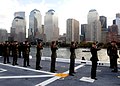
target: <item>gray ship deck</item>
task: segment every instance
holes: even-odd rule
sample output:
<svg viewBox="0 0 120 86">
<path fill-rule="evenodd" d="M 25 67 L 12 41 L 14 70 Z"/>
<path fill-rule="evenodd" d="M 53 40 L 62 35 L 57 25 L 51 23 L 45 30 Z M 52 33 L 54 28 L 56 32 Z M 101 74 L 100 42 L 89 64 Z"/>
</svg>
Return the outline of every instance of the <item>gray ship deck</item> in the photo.
<svg viewBox="0 0 120 86">
<path fill-rule="evenodd" d="M 118 73 L 113 73 L 109 67 L 110 66 L 104 66 L 102 63 L 102 66 L 98 66 L 97 71 L 97 76 L 98 80 L 96 80 L 90 79 L 90 76 L 91 66 L 85 63 L 86 62 L 81 62 L 81 63 L 78 61 L 75 66 L 76 72 L 75 76 L 67 76 L 69 67 L 69 63 L 67 62 L 59 62 L 60 58 L 56 64 L 56 69 L 59 70 L 55 72 L 57 73 L 53 73 L 49 72 L 50 68 L 50 60 L 48 58 L 41 61 L 41 64 L 43 68 L 40 70 L 35 70 L 35 58 L 31 59 L 30 60 L 30 67 L 22 67 L 23 65 L 23 58 L 18 58 L 18 66 L 14 66 L 10 64 L 3 64 L 3 57 L 0 57 L 0 86 L 46 86 L 44 85 L 49 86 L 120 86 L 120 66 Z M 12 64 L 12 57 L 10 57 L 10 61 Z"/>
</svg>

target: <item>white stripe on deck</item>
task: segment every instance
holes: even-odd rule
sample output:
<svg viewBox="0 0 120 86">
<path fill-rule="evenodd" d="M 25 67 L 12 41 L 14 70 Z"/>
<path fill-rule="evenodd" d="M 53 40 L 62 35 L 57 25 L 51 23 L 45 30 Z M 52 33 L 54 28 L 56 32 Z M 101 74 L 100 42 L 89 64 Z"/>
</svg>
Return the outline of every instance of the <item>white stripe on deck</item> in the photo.
<svg viewBox="0 0 120 86">
<path fill-rule="evenodd" d="M 8 71 L 2 68 L 0 68 L 0 73 L 3 72 Z"/>
<path fill-rule="evenodd" d="M 43 81 L 43 82 L 36 85 L 34 86 L 44 86 L 49 84 L 61 78 L 62 77 L 58 77 L 56 76 L 54 77 L 49 79 L 45 81 Z M 75 66 L 75 70 L 76 70 L 84 66 L 84 64 L 80 65 L 76 67 Z M 63 73 L 66 73 L 64 74 L 69 73 L 69 70 Z"/>
<path fill-rule="evenodd" d="M 0 63 L 0 65 L 9 66 L 10 67 L 17 68 L 25 70 L 33 71 L 34 72 L 39 72 L 41 73 L 52 74 L 52 75 L 55 74 L 57 73 L 53 73 L 45 71 L 37 70 L 29 68 L 17 66 L 12 66 L 14 65 Z"/>
<path fill-rule="evenodd" d="M 41 78 L 46 77 L 53 77 L 55 75 L 33 75 L 29 76 L 31 75 L 27 76 L 22 76 L 24 75 L 20 76 L 0 76 L 0 79 L 11 79 L 18 78 L 16 79 L 21 78 L 38 78 L 43 77 Z"/>
</svg>

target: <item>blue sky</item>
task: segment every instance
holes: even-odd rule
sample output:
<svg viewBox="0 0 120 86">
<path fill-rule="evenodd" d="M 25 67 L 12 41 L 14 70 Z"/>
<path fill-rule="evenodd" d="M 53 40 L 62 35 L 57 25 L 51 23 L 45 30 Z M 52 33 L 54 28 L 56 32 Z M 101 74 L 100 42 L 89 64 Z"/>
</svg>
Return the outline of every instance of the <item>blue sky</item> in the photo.
<svg viewBox="0 0 120 86">
<path fill-rule="evenodd" d="M 21 11 L 25 11 L 26 13 L 27 28 L 28 30 L 29 20 L 29 15 L 31 10 L 36 9 L 40 10 L 41 14 L 42 14 L 42 18 L 44 18 L 45 12 L 46 12 L 50 9 L 54 9 L 57 15 L 58 15 L 59 21 L 60 34 L 65 33 L 66 31 L 66 20 L 69 18 L 73 18 L 79 21 L 81 25 L 87 23 L 87 15 L 90 9 L 96 9 L 100 17 L 102 15 L 107 17 L 108 25 L 110 25 L 112 24 L 112 20 L 115 19 L 115 15 L 116 13 L 120 13 L 120 0 L 0 0 L 0 28 L 4 28 L 8 30 L 9 33 L 12 21 L 14 17 L 14 12 Z"/>
</svg>

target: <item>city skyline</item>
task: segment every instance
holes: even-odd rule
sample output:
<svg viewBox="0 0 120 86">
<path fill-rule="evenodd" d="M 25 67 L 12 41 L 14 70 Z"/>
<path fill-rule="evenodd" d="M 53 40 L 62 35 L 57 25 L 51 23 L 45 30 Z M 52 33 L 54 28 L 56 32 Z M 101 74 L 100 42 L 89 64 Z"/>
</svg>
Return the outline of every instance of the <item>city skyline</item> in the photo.
<svg viewBox="0 0 120 86">
<path fill-rule="evenodd" d="M 116 15 L 116 13 L 120 13 L 119 0 L 110 0 L 108 4 L 108 0 L 90 0 L 91 1 L 86 0 L 82 1 L 84 0 L 52 0 L 51 1 L 47 0 L 2 0 L 0 4 L 0 28 L 8 29 L 6 30 L 9 32 L 10 32 L 10 28 L 12 25 L 12 21 L 14 17 L 13 13 L 20 11 L 25 11 L 26 13 L 27 29 L 29 28 L 29 14 L 33 9 L 37 9 L 40 10 L 41 14 L 42 14 L 42 18 L 44 18 L 44 16 L 47 11 L 47 10 L 51 9 L 55 10 L 58 15 L 59 22 L 60 34 L 62 34 L 66 32 L 66 20 L 69 18 L 73 18 L 79 21 L 81 26 L 81 24 L 86 24 L 87 22 L 87 15 L 90 9 L 96 9 L 99 14 L 99 16 L 103 16 L 107 17 L 107 26 L 112 25 L 112 20 L 114 20 Z M 44 24 L 44 19 L 42 19 L 42 24 Z"/>
</svg>

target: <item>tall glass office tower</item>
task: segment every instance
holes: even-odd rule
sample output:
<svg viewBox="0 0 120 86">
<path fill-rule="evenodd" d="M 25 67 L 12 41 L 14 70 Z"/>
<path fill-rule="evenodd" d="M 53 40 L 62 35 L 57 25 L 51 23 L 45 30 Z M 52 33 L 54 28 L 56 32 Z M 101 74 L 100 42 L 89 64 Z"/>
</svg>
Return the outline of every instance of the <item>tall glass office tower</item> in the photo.
<svg viewBox="0 0 120 86">
<path fill-rule="evenodd" d="M 104 16 L 100 16 L 101 28 L 102 26 L 102 31 L 106 31 L 107 27 L 107 18 Z"/>
<path fill-rule="evenodd" d="M 25 16 L 25 12 L 15 12 L 14 14 L 14 18 L 12 23 L 11 32 L 11 37 L 12 37 L 14 41 L 22 42 L 26 40 L 26 25 Z"/>
<path fill-rule="evenodd" d="M 97 11 L 94 9 L 93 9 L 89 11 L 88 14 L 87 18 L 88 22 L 88 28 L 86 34 L 86 41 L 93 41 L 91 42 L 96 41 L 101 42 L 101 24 L 99 20 L 99 16 Z"/>
<path fill-rule="evenodd" d="M 43 33 L 42 26 L 42 16 L 39 10 L 35 9 L 31 11 L 29 17 L 29 24 L 28 37 L 32 39 L 30 40 L 41 39 L 41 34 Z"/>
<path fill-rule="evenodd" d="M 0 42 L 3 42 L 8 41 L 8 34 L 6 29 L 4 29 L 0 28 Z"/>
<path fill-rule="evenodd" d="M 44 32 L 46 36 L 46 42 L 49 42 L 58 40 L 59 36 L 59 31 L 58 22 L 58 18 L 54 10 L 53 9 L 49 9 L 51 10 L 48 10 L 48 13 L 47 11 L 44 17 Z"/>
<path fill-rule="evenodd" d="M 120 13 L 117 13 L 116 16 L 115 23 L 118 27 L 118 35 L 120 35 Z"/>
</svg>

